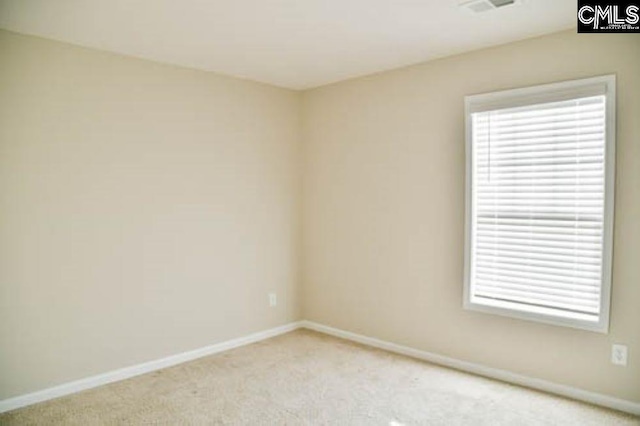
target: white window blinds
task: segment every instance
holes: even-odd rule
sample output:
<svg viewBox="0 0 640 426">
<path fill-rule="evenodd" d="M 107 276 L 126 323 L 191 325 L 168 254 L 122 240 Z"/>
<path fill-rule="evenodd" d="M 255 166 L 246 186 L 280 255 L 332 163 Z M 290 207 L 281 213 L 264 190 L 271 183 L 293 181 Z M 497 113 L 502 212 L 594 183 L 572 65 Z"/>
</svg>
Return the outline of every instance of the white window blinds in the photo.
<svg viewBox="0 0 640 426">
<path fill-rule="evenodd" d="M 607 95 L 606 85 L 598 84 L 575 91 L 556 91 L 546 98 L 538 94 L 532 103 L 530 96 L 498 102 L 494 99 L 469 111 L 471 146 L 471 200 L 470 235 L 468 235 L 469 262 L 467 295 L 469 303 L 550 318 L 559 318 L 566 322 L 591 324 L 588 328 L 599 328 L 603 323 L 603 307 L 608 301 L 608 288 L 602 287 L 609 270 L 607 248 L 609 184 L 607 180 Z"/>
</svg>

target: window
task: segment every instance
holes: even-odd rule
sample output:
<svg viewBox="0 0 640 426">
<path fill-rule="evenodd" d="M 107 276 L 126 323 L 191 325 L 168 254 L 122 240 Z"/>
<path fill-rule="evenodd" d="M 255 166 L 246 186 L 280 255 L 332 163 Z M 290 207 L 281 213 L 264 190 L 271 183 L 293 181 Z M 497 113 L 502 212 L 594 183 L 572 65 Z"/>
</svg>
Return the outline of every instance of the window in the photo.
<svg viewBox="0 0 640 426">
<path fill-rule="evenodd" d="M 612 243 L 615 141 L 615 76 L 606 76 L 466 97 L 466 137 L 467 159 L 465 278 L 464 307 L 469 309 L 602 332 L 608 332 Z"/>
</svg>

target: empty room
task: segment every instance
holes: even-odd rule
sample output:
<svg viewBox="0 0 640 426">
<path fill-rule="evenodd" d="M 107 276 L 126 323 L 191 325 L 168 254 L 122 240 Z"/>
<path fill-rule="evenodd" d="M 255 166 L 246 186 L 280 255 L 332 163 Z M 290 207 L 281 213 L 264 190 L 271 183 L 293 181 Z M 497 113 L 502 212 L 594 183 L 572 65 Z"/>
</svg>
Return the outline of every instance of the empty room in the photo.
<svg viewBox="0 0 640 426">
<path fill-rule="evenodd" d="M 127 425 L 150 424 L 292 425 L 640 425 L 640 2 L 630 0 L 0 0 L 0 425 Z"/>
</svg>

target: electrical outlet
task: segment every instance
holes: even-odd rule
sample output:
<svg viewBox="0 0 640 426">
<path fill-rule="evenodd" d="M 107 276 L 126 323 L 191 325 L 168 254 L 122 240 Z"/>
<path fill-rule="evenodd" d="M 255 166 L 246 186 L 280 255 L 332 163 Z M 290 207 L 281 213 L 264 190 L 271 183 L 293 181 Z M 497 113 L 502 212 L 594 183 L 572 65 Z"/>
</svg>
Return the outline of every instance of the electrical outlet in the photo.
<svg viewBox="0 0 640 426">
<path fill-rule="evenodd" d="M 276 293 L 269 293 L 269 306 L 271 307 L 275 307 L 277 304 L 277 297 Z"/>
<path fill-rule="evenodd" d="M 611 362 L 616 365 L 625 366 L 627 365 L 628 349 L 626 345 L 614 344 L 612 345 Z"/>
</svg>

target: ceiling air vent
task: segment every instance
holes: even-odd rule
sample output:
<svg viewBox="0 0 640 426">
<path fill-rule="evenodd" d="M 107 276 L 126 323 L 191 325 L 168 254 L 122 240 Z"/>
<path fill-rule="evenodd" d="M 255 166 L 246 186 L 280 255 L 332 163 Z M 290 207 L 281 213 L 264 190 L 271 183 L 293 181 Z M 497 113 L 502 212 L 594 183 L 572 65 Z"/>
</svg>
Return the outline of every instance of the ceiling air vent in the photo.
<svg viewBox="0 0 640 426">
<path fill-rule="evenodd" d="M 491 10 L 497 9 L 502 7 L 514 4 L 518 1 L 516 0 L 473 0 L 462 3 L 461 6 L 466 8 L 476 13 L 485 12 Z"/>
</svg>

